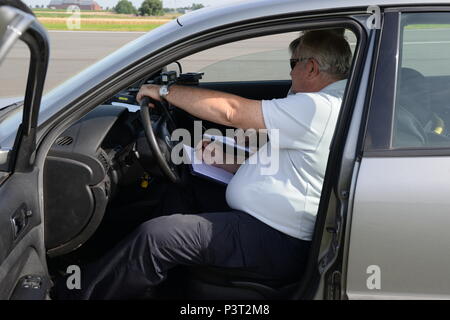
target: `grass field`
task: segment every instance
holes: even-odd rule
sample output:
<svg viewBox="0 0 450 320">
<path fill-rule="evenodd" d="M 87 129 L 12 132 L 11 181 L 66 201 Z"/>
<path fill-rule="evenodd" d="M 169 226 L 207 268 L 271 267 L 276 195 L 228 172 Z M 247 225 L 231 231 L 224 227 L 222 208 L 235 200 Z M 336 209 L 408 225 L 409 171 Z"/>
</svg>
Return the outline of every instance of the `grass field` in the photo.
<svg viewBox="0 0 450 320">
<path fill-rule="evenodd" d="M 132 18 L 137 19 L 145 19 L 148 17 L 143 17 L 128 15 L 105 15 L 95 14 L 97 15 L 91 14 L 85 14 L 81 13 L 79 18 L 103 18 L 124 19 L 128 19 Z M 48 18 L 68 18 L 72 15 L 71 14 L 65 13 L 35 13 L 36 17 L 41 18 L 41 17 Z"/>
<path fill-rule="evenodd" d="M 146 17 L 132 15 L 118 14 L 111 13 L 89 12 L 81 12 L 80 18 L 95 18 L 100 19 L 104 18 L 113 19 L 140 19 L 144 20 L 149 19 L 175 19 L 180 15 L 171 14 L 173 15 L 155 16 L 144 16 Z M 48 12 L 35 12 L 36 17 L 41 18 L 69 18 L 72 14 L 68 13 L 58 12 L 60 13 Z"/>
<path fill-rule="evenodd" d="M 63 12 L 59 10 L 58 11 L 54 9 L 44 8 L 32 8 L 32 11 L 36 13 L 37 12 Z M 81 12 L 105 12 L 105 10 L 81 10 Z"/>
<path fill-rule="evenodd" d="M 176 18 L 178 15 L 174 14 L 170 15 L 150 17 L 149 16 L 143 17 L 131 15 L 114 13 L 105 11 L 81 11 L 79 18 L 80 18 L 80 29 L 69 29 L 67 25 L 68 19 L 72 17 L 72 14 L 62 11 L 58 11 L 47 9 L 35 9 L 34 12 L 40 22 L 49 30 L 62 30 L 85 31 L 138 31 L 145 32 L 158 27 Z"/>
<path fill-rule="evenodd" d="M 144 32 L 149 31 L 158 27 L 162 24 L 141 24 L 137 25 L 133 24 L 96 24 L 82 23 L 80 29 L 72 30 L 70 31 L 127 31 Z M 43 23 L 44 27 L 48 30 L 69 30 L 66 23 Z"/>
<path fill-rule="evenodd" d="M 115 19 L 80 19 L 80 29 L 75 29 L 72 31 L 138 31 L 145 32 L 156 28 L 172 20 L 142 20 L 132 19 L 128 20 L 122 19 L 121 20 Z M 49 30 L 70 30 L 67 24 L 68 20 L 65 18 L 39 18 L 39 21 Z"/>
</svg>

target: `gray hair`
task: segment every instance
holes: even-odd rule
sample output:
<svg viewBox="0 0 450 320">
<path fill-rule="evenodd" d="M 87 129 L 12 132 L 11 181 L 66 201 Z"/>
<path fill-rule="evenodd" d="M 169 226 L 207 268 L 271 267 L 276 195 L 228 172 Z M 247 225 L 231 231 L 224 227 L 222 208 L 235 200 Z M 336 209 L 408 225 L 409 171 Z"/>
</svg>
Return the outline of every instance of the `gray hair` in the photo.
<svg viewBox="0 0 450 320">
<path fill-rule="evenodd" d="M 298 52 L 299 54 L 299 58 L 313 58 L 319 63 L 319 70 L 327 73 L 339 79 L 343 79 L 347 78 L 351 66 L 352 54 L 349 44 L 343 34 L 345 30 L 342 28 L 337 29 L 321 30 L 312 30 L 304 32 L 300 37 L 291 42 L 289 49 L 291 53 Z"/>
</svg>

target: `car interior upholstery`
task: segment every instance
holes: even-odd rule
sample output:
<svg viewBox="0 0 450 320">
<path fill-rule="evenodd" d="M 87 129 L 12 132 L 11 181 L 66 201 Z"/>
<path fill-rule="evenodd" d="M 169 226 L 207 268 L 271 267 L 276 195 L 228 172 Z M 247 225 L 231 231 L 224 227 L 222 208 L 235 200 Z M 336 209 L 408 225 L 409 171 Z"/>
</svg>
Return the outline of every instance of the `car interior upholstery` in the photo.
<svg viewBox="0 0 450 320">
<path fill-rule="evenodd" d="M 439 105 L 432 104 L 431 97 L 431 86 L 428 78 L 418 71 L 411 68 L 404 67 L 400 69 L 397 102 L 395 114 L 395 132 L 393 144 L 394 147 L 412 147 L 444 144 L 448 144 L 449 138 L 445 135 L 438 128 L 443 128 L 445 122 L 441 116 L 444 113 L 439 109 Z"/>
</svg>

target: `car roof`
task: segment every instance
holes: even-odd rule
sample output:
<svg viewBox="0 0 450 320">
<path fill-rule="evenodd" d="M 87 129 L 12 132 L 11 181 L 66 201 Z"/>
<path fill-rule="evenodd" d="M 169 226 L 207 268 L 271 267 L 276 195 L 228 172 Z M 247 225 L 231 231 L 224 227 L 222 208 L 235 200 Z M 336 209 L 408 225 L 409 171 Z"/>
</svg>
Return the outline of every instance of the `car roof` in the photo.
<svg viewBox="0 0 450 320">
<path fill-rule="evenodd" d="M 249 20 L 266 16 L 271 16 L 302 12 L 306 12 L 330 10 L 340 11 L 348 9 L 352 11 L 358 8 L 366 9 L 370 6 L 375 5 L 382 7 L 391 6 L 407 6 L 412 5 L 416 6 L 421 4 L 428 5 L 436 5 L 449 4 L 449 0 L 421 0 L 417 1 L 405 0 L 347 0 L 343 1 L 329 0 L 237 0 L 221 5 L 213 6 L 200 9 L 179 17 L 178 22 L 184 26 L 191 24 L 198 24 L 202 21 L 211 28 L 211 24 L 222 25 L 245 20 Z"/>
</svg>

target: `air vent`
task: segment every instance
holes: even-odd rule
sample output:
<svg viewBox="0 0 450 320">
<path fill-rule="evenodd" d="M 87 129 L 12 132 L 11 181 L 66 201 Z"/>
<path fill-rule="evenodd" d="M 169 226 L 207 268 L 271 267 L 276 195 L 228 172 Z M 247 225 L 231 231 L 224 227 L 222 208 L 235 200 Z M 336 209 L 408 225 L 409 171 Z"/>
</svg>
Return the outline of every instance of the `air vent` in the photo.
<svg viewBox="0 0 450 320">
<path fill-rule="evenodd" d="M 100 152 L 97 157 L 97 158 L 100 162 L 104 168 L 106 173 L 107 171 L 108 173 L 109 166 L 109 162 L 106 157 L 102 152 Z"/>
<path fill-rule="evenodd" d="M 55 144 L 61 146 L 66 146 L 72 144 L 73 140 L 73 138 L 68 136 L 64 136 L 66 137 L 61 137 L 56 140 Z"/>
</svg>

